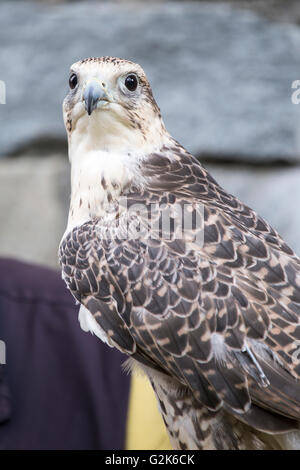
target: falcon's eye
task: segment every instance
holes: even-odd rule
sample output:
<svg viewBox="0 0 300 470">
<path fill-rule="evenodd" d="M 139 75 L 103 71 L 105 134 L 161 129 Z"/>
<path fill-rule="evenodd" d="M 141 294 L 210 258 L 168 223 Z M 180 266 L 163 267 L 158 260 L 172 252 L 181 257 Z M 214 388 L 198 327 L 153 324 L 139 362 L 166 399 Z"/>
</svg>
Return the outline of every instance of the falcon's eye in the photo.
<svg viewBox="0 0 300 470">
<path fill-rule="evenodd" d="M 125 81 L 125 85 L 129 91 L 135 91 L 138 85 L 138 80 L 137 76 L 133 74 L 130 74 L 126 77 Z"/>
<path fill-rule="evenodd" d="M 77 75 L 74 73 L 73 72 L 70 76 L 69 81 L 69 85 L 71 89 L 74 89 L 76 86 L 78 82 Z"/>
</svg>

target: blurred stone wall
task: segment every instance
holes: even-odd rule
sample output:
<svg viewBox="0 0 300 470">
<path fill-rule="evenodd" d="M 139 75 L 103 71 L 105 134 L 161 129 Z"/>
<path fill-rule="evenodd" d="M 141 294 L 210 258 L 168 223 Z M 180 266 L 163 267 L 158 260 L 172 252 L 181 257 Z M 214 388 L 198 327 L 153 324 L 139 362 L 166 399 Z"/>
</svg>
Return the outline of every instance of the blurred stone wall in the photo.
<svg viewBox="0 0 300 470">
<path fill-rule="evenodd" d="M 113 55 L 129 58 L 140 63 L 146 71 L 168 128 L 174 137 L 200 158 L 224 187 L 257 210 L 273 224 L 300 255 L 298 206 L 300 201 L 299 177 L 300 141 L 299 137 L 300 107 L 291 103 L 292 82 L 300 78 L 300 32 L 298 26 L 289 22 L 279 23 L 275 15 L 258 8 L 257 2 L 183 2 L 167 3 L 83 2 L 51 4 L 47 2 L 4 2 L 0 2 L 0 77 L 7 85 L 6 105 L 0 106 L 0 256 L 12 256 L 57 267 L 57 247 L 66 225 L 69 195 L 69 169 L 66 152 L 66 142 L 61 113 L 61 102 L 67 90 L 68 68 L 75 61 L 86 56 Z"/>
<path fill-rule="evenodd" d="M 37 263 L 45 264 L 54 267 L 58 266 L 57 257 L 58 246 L 65 229 L 68 211 L 67 203 L 69 190 L 68 164 L 64 154 L 39 157 L 35 156 L 26 156 L 13 159 L 3 159 L 0 163 L 0 219 L 1 223 L 0 238 L 0 256 L 7 256 Z"/>
</svg>

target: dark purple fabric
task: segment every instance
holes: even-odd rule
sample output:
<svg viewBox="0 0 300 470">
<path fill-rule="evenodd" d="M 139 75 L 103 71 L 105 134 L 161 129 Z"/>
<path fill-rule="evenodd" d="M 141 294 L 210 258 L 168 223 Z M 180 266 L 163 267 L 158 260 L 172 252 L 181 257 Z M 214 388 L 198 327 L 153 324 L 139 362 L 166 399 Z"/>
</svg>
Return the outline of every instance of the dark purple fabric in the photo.
<svg viewBox="0 0 300 470">
<path fill-rule="evenodd" d="M 6 342 L 6 365 L 0 367 L 0 449 L 123 449 L 125 440 L 125 431 L 129 389 L 129 378 L 121 369 L 125 356 L 103 344 L 99 339 L 81 330 L 78 321 L 78 307 L 63 283 L 58 272 L 8 259 L 0 261 L 0 339 Z"/>
</svg>

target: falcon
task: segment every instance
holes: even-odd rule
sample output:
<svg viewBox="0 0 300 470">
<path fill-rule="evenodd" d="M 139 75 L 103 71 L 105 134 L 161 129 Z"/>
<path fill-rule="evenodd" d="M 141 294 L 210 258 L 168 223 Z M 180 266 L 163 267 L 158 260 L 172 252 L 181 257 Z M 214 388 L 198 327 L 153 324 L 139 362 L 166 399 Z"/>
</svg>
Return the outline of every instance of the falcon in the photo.
<svg viewBox="0 0 300 470">
<path fill-rule="evenodd" d="M 141 369 L 150 380 L 172 444 L 177 449 L 299 449 L 300 391 L 300 260 L 272 227 L 255 212 L 223 189 L 197 160 L 167 132 L 143 68 L 133 62 L 111 57 L 84 59 L 72 65 L 69 77 L 70 90 L 62 104 L 71 165 L 71 198 L 67 228 L 60 245 L 59 254 L 63 277 L 71 293 L 80 304 L 79 319 L 82 328 L 129 356 L 129 367 Z"/>
</svg>

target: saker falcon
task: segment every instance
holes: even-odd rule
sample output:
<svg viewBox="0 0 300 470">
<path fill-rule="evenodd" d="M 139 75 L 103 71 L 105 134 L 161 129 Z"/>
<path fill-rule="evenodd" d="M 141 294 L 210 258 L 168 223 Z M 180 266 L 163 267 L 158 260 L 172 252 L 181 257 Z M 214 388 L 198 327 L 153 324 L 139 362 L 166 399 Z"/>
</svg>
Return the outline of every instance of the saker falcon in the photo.
<svg viewBox="0 0 300 470">
<path fill-rule="evenodd" d="M 167 131 L 145 74 L 140 66 L 130 61 L 109 57 L 83 59 L 71 67 L 69 81 L 70 89 L 63 103 L 64 120 L 67 132 L 71 167 L 71 200 L 67 228 L 59 249 L 63 278 L 74 297 L 81 304 L 79 318 L 82 328 L 93 332 L 104 341 L 128 355 L 132 366 L 137 363 L 147 375 L 152 385 L 173 446 L 179 449 L 262 449 L 299 448 L 300 392 L 300 260 L 274 229 L 251 209 L 223 189 L 193 156 L 188 153 Z M 187 207 L 191 224 L 183 231 L 179 212 Z M 166 212 L 170 221 L 168 233 L 162 228 Z"/>
</svg>

